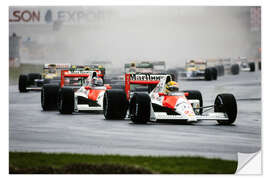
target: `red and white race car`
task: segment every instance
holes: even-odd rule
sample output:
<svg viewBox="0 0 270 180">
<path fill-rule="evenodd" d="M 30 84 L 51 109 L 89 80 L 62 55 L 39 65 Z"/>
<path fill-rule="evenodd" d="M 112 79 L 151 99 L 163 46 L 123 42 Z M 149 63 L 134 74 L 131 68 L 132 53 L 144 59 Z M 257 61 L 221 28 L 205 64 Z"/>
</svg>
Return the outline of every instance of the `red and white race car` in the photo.
<svg viewBox="0 0 270 180">
<path fill-rule="evenodd" d="M 235 98 L 232 94 L 221 94 L 217 95 L 214 104 L 209 106 L 203 106 L 203 101 L 201 93 L 198 91 L 183 91 L 168 93 L 164 93 L 166 84 L 172 80 L 171 75 L 138 74 L 125 74 L 125 91 L 121 90 L 110 90 L 106 91 L 103 99 L 104 115 L 106 119 L 125 119 L 128 111 L 129 113 L 127 117 L 130 117 L 132 122 L 137 123 L 146 123 L 152 121 L 169 121 L 169 120 L 190 122 L 194 123 L 200 120 L 216 120 L 219 124 L 228 125 L 234 123 L 237 115 L 237 104 Z M 215 110 L 211 113 L 205 113 L 206 111 L 213 109 Z M 138 85 L 146 86 L 143 88 L 138 88 Z"/>
<path fill-rule="evenodd" d="M 50 110 L 51 107 L 57 108 L 61 114 L 71 114 L 72 112 L 87 111 L 99 111 L 103 110 L 103 99 L 105 90 L 112 88 L 107 84 L 103 84 L 103 80 L 99 76 L 99 74 L 95 71 L 73 71 L 63 70 L 61 73 L 61 80 L 60 87 L 56 85 L 45 85 L 42 90 L 41 95 L 41 101 L 43 110 Z"/>
</svg>

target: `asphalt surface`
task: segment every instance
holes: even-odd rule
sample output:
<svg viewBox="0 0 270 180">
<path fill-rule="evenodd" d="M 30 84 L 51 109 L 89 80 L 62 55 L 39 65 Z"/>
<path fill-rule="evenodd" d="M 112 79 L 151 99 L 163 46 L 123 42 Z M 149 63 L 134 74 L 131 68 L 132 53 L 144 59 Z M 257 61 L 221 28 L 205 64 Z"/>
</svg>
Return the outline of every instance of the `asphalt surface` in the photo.
<svg viewBox="0 0 270 180">
<path fill-rule="evenodd" d="M 238 115 L 235 124 L 230 126 L 223 126 L 219 125 L 214 121 L 205 121 L 192 125 L 187 125 L 163 123 L 152 123 L 145 125 L 136 125 L 127 120 L 115 120 L 111 121 L 105 120 L 103 114 L 78 113 L 71 115 L 62 115 L 55 111 L 43 112 L 40 103 L 40 92 L 18 93 L 18 86 L 9 86 L 9 151 L 16 151 L 64 152 L 77 153 L 106 154 L 141 155 L 179 155 L 213 157 L 237 160 L 237 152 L 248 153 L 252 153 L 258 151 L 261 147 L 261 77 L 260 72 L 241 72 L 241 74 L 236 76 L 230 75 L 224 76 L 215 81 L 183 81 L 179 82 L 182 89 L 197 90 L 201 90 L 205 105 L 213 104 L 215 98 L 218 93 L 233 93 L 238 100 Z"/>
</svg>

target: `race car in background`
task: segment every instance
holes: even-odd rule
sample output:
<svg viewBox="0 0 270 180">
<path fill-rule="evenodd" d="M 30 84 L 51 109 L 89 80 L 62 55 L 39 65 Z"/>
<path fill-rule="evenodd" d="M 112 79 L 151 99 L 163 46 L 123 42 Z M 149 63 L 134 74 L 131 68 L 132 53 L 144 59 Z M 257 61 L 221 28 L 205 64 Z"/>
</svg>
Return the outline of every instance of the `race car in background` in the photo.
<svg viewBox="0 0 270 180">
<path fill-rule="evenodd" d="M 238 75 L 240 72 L 240 68 L 239 64 L 235 62 L 232 58 L 222 58 L 224 59 L 220 59 L 220 60 L 224 67 L 225 74 L 227 74 Z"/>
<path fill-rule="evenodd" d="M 176 81 L 178 81 L 178 71 L 176 71 L 173 69 L 166 69 L 166 65 L 165 61 L 141 61 L 143 62 L 135 63 L 125 64 L 125 73 L 134 73 L 139 74 L 143 73 L 158 74 L 171 74 L 172 78 Z"/>
<path fill-rule="evenodd" d="M 167 93 L 165 90 L 167 83 L 172 81 L 172 77 L 168 75 L 140 74 L 125 74 L 125 90 L 110 90 L 106 91 L 103 99 L 104 115 L 106 120 L 115 119 L 123 119 L 130 116 L 131 121 L 136 124 L 144 124 L 148 122 L 160 122 L 178 121 L 191 123 L 195 123 L 201 120 L 216 120 L 219 124 L 228 125 L 234 123 L 237 115 L 237 104 L 235 98 L 232 94 L 221 94 L 217 95 L 214 104 L 209 106 L 203 106 L 203 101 L 201 93 L 198 91 L 192 91 L 188 90 L 176 91 Z M 145 92 L 138 92 L 132 88 L 132 85 L 141 85 L 147 87 Z M 211 113 L 204 113 L 212 109 L 215 111 Z"/>
<path fill-rule="evenodd" d="M 103 110 L 103 95 L 106 90 L 112 88 L 106 84 L 104 85 L 100 74 L 95 71 L 74 71 L 62 70 L 61 75 L 61 80 L 60 87 L 52 84 L 44 85 L 41 92 L 41 104 L 44 111 L 58 109 L 61 114 L 72 114 L 72 112 L 87 111 L 99 111 Z"/>
<path fill-rule="evenodd" d="M 136 63 L 134 62 L 125 64 L 124 67 L 125 74 L 126 73 L 153 73 L 154 69 L 154 65 L 151 63 L 147 61 L 141 61 L 143 62 Z"/>
<path fill-rule="evenodd" d="M 223 64 L 221 63 L 223 62 L 218 59 L 212 58 L 214 59 L 206 59 L 207 63 L 208 68 L 209 67 L 213 67 L 216 68 L 217 72 L 217 75 L 220 76 L 224 76 L 225 74 L 225 69 Z"/>
<path fill-rule="evenodd" d="M 153 73 L 156 74 L 165 74 L 167 72 L 166 65 L 165 61 L 154 61 L 152 62 L 153 66 Z"/>
<path fill-rule="evenodd" d="M 83 65 L 71 65 L 70 71 L 95 71 L 99 74 L 99 78 L 100 76 L 104 81 L 105 73 L 105 67 L 101 65 L 95 64 L 87 64 Z"/>
<path fill-rule="evenodd" d="M 46 84 L 53 83 L 55 84 L 60 83 L 60 76 L 61 70 L 67 70 L 70 68 L 70 64 L 44 64 L 43 69 L 42 75 L 39 73 L 20 74 L 19 79 L 18 87 L 20 92 L 25 92 L 37 90 L 40 91 L 43 85 Z"/>
<path fill-rule="evenodd" d="M 249 72 L 254 72 L 255 70 L 255 62 L 249 62 L 247 58 L 245 57 L 240 57 L 236 59 L 235 60 L 235 61 L 238 65 L 239 63 L 240 71 Z"/>
<path fill-rule="evenodd" d="M 205 60 L 188 60 L 190 61 L 186 61 L 185 67 L 185 71 L 181 73 L 181 75 L 182 79 L 191 80 L 197 79 L 208 80 L 217 80 L 218 74 L 217 69 L 214 67 L 208 67 L 207 65 L 207 61 Z"/>
</svg>

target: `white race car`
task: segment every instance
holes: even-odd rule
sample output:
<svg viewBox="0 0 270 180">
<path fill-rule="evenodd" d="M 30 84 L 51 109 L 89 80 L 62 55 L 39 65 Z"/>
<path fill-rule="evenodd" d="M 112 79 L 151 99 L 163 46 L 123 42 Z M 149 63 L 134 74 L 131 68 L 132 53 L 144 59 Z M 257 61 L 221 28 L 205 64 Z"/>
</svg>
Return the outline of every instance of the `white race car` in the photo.
<svg viewBox="0 0 270 180">
<path fill-rule="evenodd" d="M 237 104 L 235 98 L 232 94 L 218 94 L 213 105 L 207 106 L 203 106 L 203 100 L 200 91 L 182 91 L 170 93 L 168 94 L 164 93 L 166 84 L 172 80 L 170 75 L 137 74 L 136 74 L 125 74 L 125 91 L 119 90 L 109 90 L 105 92 L 103 101 L 104 115 L 106 119 L 123 119 L 130 116 L 132 122 L 137 123 L 146 123 L 152 121 L 169 121 L 169 120 L 190 122 L 194 123 L 200 120 L 216 120 L 219 124 L 228 125 L 234 123 L 237 115 Z M 133 84 L 142 85 L 146 86 L 145 92 L 136 92 L 136 88 L 134 89 L 130 86 Z M 210 113 L 205 112 L 212 109 L 214 109 L 214 112 Z M 129 113 L 126 117 L 127 111 Z"/>
<path fill-rule="evenodd" d="M 96 71 L 74 71 L 62 70 L 61 75 L 61 80 L 60 87 L 55 85 L 47 85 L 43 86 L 41 94 L 41 102 L 43 110 L 58 109 L 61 114 L 71 114 L 72 112 L 87 111 L 103 111 L 103 99 L 105 90 L 112 88 L 107 84 L 103 84 L 103 82 L 99 75 Z M 101 80 L 96 84 L 93 80 Z"/>
</svg>

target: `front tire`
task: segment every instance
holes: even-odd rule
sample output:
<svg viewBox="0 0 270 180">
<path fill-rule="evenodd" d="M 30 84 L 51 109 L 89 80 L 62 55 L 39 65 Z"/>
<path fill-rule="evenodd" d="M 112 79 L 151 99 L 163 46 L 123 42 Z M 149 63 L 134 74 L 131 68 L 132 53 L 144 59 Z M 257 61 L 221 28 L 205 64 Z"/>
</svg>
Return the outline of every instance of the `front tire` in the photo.
<svg viewBox="0 0 270 180">
<path fill-rule="evenodd" d="M 128 107 L 128 102 L 125 91 L 118 89 L 111 89 L 113 90 L 108 90 L 104 93 L 103 104 L 103 111 L 105 119 L 109 120 L 114 119 L 124 119 L 126 116 L 127 111 Z"/>
<path fill-rule="evenodd" d="M 130 105 L 130 113 L 131 121 L 136 124 L 146 124 L 149 120 L 150 122 L 151 108 L 151 100 L 148 94 L 144 93 L 135 93 L 131 100 Z"/>
<path fill-rule="evenodd" d="M 223 125 L 229 125 L 235 122 L 237 115 L 237 103 L 235 97 L 231 94 L 220 94 L 216 97 L 214 105 L 214 111 L 217 112 L 221 112 L 225 113 L 228 117 L 229 120 L 224 121 L 220 120 L 216 121 L 220 124 Z"/>
</svg>

